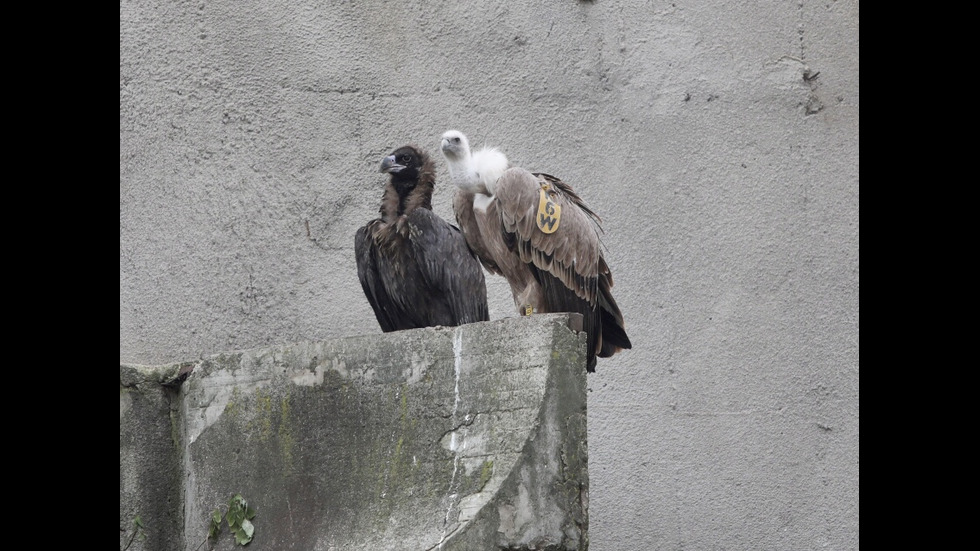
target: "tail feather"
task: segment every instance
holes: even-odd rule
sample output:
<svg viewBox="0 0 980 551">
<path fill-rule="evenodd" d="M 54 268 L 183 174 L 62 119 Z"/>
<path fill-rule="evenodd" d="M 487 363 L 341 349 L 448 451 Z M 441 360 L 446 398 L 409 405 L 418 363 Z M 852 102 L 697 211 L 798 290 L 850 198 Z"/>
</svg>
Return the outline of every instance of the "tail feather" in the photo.
<svg viewBox="0 0 980 551">
<path fill-rule="evenodd" d="M 631 342 L 626 332 L 623 316 L 611 292 L 611 273 L 609 278 L 605 277 L 600 278 L 598 303 L 601 314 L 600 322 L 602 335 L 601 349 L 597 353 L 599 357 L 609 357 L 624 349 L 631 349 Z"/>
</svg>

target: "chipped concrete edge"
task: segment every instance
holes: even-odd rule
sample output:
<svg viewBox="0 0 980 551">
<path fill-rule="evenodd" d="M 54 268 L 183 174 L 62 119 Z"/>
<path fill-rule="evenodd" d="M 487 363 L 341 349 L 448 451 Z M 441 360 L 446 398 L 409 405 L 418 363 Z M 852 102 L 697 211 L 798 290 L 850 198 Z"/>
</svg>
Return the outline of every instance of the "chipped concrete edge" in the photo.
<svg viewBox="0 0 980 551">
<path fill-rule="evenodd" d="M 487 548 L 488 542 L 494 542 L 494 548 L 503 551 L 587 551 L 589 546 L 588 531 L 588 476 L 585 335 L 576 331 L 581 325 L 581 315 L 570 314 L 568 319 L 556 319 L 554 325 L 554 348 L 548 371 L 546 390 L 530 436 L 524 445 L 521 457 L 495 495 L 467 525 L 438 549 L 462 551 Z"/>
</svg>

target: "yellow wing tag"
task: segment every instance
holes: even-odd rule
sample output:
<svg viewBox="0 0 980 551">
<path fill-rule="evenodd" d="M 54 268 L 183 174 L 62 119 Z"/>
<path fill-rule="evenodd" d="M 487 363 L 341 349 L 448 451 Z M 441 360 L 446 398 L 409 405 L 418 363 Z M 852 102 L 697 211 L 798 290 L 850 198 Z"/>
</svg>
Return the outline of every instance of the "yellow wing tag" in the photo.
<svg viewBox="0 0 980 551">
<path fill-rule="evenodd" d="M 561 213 L 561 207 L 550 199 L 552 198 L 543 186 L 540 190 L 540 197 L 536 220 L 537 227 L 543 232 L 547 234 L 553 233 L 559 228 Z"/>
</svg>

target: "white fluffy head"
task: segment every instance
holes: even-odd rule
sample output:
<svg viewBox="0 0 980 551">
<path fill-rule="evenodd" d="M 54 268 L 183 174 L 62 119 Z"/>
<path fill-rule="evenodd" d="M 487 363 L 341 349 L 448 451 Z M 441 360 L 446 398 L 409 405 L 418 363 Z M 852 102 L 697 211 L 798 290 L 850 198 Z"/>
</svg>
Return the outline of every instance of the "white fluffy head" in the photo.
<svg viewBox="0 0 980 551">
<path fill-rule="evenodd" d="M 462 132 L 455 130 L 448 130 L 442 135 L 441 144 L 441 150 L 443 155 L 447 160 L 450 166 L 450 172 L 452 173 L 454 168 L 459 168 L 461 164 L 467 162 L 470 156 L 470 146 L 467 138 Z"/>
</svg>

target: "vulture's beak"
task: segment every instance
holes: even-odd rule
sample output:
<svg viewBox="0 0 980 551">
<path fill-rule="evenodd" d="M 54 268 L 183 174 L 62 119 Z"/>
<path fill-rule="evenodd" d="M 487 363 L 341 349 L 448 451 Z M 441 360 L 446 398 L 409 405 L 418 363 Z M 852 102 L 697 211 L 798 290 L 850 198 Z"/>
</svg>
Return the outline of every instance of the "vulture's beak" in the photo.
<svg viewBox="0 0 980 551">
<path fill-rule="evenodd" d="M 397 173 L 406 168 L 404 165 L 398 164 L 394 161 L 396 160 L 394 155 L 389 155 L 383 159 L 380 168 L 380 172 L 387 173 Z"/>
</svg>

